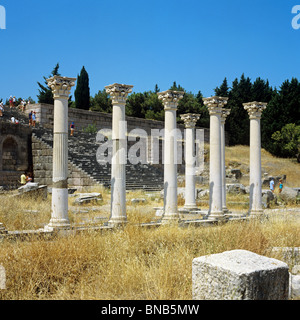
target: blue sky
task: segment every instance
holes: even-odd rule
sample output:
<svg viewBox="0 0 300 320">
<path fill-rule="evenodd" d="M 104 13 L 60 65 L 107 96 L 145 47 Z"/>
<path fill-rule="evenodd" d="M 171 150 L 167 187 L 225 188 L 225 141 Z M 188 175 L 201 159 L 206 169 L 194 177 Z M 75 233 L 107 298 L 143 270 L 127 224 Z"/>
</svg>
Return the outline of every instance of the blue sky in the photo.
<svg viewBox="0 0 300 320">
<path fill-rule="evenodd" d="M 38 93 L 37 81 L 43 82 L 43 76 L 48 76 L 58 61 L 60 65 L 60 72 L 63 76 L 76 77 L 84 64 L 90 78 L 90 90 L 92 96 L 105 86 L 116 82 L 134 85 L 133 92 L 141 92 L 154 89 L 156 83 L 162 91 L 169 89 L 174 80 L 188 91 L 196 93 L 200 90 L 204 96 L 214 95 L 214 88 L 222 83 L 225 76 L 230 83 L 243 73 L 254 81 L 258 77 L 268 80 L 273 87 L 279 87 L 285 79 L 299 78 L 300 46 L 300 30 L 292 29 L 292 7 L 300 3 L 295 0 L 183 0 L 87 0 L 83 1 L 69 0 L 53 0 L 49 1 L 33 0 L 0 0 L 0 4 L 6 9 L 6 30 L 0 30 L 0 97 L 5 99 L 12 95 L 25 98 L 31 96 L 35 101 Z"/>
</svg>

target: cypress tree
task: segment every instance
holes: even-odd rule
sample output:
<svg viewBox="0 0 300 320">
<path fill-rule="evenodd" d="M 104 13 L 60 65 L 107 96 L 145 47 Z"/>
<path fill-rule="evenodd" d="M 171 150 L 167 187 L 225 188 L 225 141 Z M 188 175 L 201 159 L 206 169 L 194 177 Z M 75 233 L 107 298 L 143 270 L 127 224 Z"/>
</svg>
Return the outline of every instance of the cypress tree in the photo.
<svg viewBox="0 0 300 320">
<path fill-rule="evenodd" d="M 90 94 L 89 81 L 89 77 L 87 72 L 83 66 L 80 73 L 77 78 L 77 85 L 74 93 L 75 97 L 75 107 L 80 109 L 89 110 L 90 106 Z"/>
<path fill-rule="evenodd" d="M 39 104 L 40 103 L 50 104 L 54 104 L 54 101 L 52 91 L 48 86 L 47 84 L 46 77 L 43 77 L 45 81 L 45 85 L 43 85 L 39 82 L 37 82 L 39 86 L 40 89 L 37 90 L 39 90 L 39 94 L 37 96 Z M 49 78 L 55 75 L 60 76 L 59 72 L 58 71 L 59 67 L 59 63 L 58 62 L 52 71 L 51 74 L 48 78 Z"/>
</svg>

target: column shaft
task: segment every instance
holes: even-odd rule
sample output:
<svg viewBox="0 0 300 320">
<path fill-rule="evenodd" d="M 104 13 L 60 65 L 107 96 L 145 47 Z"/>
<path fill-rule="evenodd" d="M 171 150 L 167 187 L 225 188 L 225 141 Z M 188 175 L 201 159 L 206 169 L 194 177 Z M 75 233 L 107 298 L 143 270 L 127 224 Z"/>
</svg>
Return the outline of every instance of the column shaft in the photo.
<svg viewBox="0 0 300 320">
<path fill-rule="evenodd" d="M 178 202 L 177 197 L 177 142 L 176 119 L 176 113 L 179 100 L 182 99 L 184 92 L 170 90 L 158 93 L 158 98 L 163 101 L 165 112 L 165 125 L 164 148 L 164 214 L 162 218 L 162 223 L 164 224 L 172 222 L 179 222 L 179 216 L 177 202 Z"/>
<path fill-rule="evenodd" d="M 111 171 L 111 215 L 108 224 L 114 227 L 117 227 L 127 222 L 126 205 L 126 174 L 127 152 L 127 139 L 126 134 L 127 132 L 125 116 L 125 106 L 128 94 L 132 92 L 132 87 L 134 86 L 116 83 L 105 87 L 106 91 L 110 96 L 112 100 L 113 108 L 112 131 L 113 149 Z"/>
<path fill-rule="evenodd" d="M 228 98 L 220 97 L 215 96 L 215 97 L 204 98 L 203 100 L 205 105 L 207 105 L 210 115 L 210 190 L 210 206 L 208 214 L 209 218 L 220 220 L 225 219 L 223 208 L 223 192 L 222 187 L 223 183 L 223 172 L 222 168 L 223 164 L 222 156 L 221 123 L 222 109 L 227 102 Z"/>
<path fill-rule="evenodd" d="M 177 150 L 176 127 L 176 110 L 165 110 L 165 134 L 164 157 L 164 188 L 165 192 L 164 195 L 165 205 L 164 203 L 165 209 L 164 220 L 180 219 L 179 218 L 177 202 Z"/>
<path fill-rule="evenodd" d="M 113 133 L 113 151 L 111 173 L 111 214 L 109 222 L 110 224 L 115 225 L 121 224 L 127 222 L 126 205 L 126 160 L 127 162 L 126 153 L 126 145 L 125 122 L 125 105 L 113 105 L 113 123 L 112 127 Z"/>
<path fill-rule="evenodd" d="M 47 80 L 48 85 L 52 90 L 54 98 L 54 116 L 53 139 L 53 175 L 52 179 L 53 183 L 52 188 L 52 193 L 51 216 L 50 223 L 44 228 L 49 229 L 68 229 L 70 225 L 68 214 L 68 99 L 71 87 L 75 85 L 75 78 L 70 78 L 55 76 Z"/>
<path fill-rule="evenodd" d="M 243 103 L 244 109 L 248 112 L 250 120 L 250 201 L 249 214 L 253 217 L 258 216 L 263 214 L 262 203 L 262 193 L 261 170 L 261 133 L 260 122 L 262 111 L 267 107 L 267 103 L 258 102 L 254 101 L 255 102 Z"/>
<path fill-rule="evenodd" d="M 210 217 L 217 218 L 223 216 L 222 201 L 222 180 L 221 157 L 221 125 L 220 114 L 214 114 L 210 116 L 210 206 L 209 213 Z"/>
<path fill-rule="evenodd" d="M 251 119 L 250 122 L 250 200 L 250 212 L 252 215 L 259 214 L 263 213 L 262 204 L 262 193 L 261 170 L 261 146 L 260 123 L 260 119 Z"/>
</svg>

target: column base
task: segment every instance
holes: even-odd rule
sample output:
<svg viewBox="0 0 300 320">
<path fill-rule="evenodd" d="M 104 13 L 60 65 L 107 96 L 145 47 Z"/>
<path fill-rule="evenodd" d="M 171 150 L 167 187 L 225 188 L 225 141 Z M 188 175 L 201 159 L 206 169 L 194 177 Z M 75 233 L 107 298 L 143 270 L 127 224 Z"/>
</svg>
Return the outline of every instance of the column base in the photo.
<svg viewBox="0 0 300 320">
<path fill-rule="evenodd" d="M 111 218 L 108 222 L 108 226 L 111 227 L 121 227 L 126 225 L 127 223 L 127 218 L 123 217 L 120 217 L 116 218 Z"/>
<path fill-rule="evenodd" d="M 161 220 L 161 224 L 163 225 L 172 224 L 178 224 L 180 222 L 180 218 L 178 213 L 172 215 L 168 214 L 170 215 L 164 215 Z"/>
<path fill-rule="evenodd" d="M 224 211 L 219 211 L 221 212 L 214 212 L 208 213 L 208 220 L 211 220 L 224 221 L 228 220 L 228 217 L 225 216 L 223 212 Z"/>
<path fill-rule="evenodd" d="M 258 209 L 260 210 L 251 210 L 249 213 L 250 217 L 255 217 L 253 218 L 258 217 L 262 217 L 264 213 L 264 210 L 262 209 Z"/>
<path fill-rule="evenodd" d="M 199 210 L 199 209 L 196 204 L 185 204 L 183 208 L 183 209 L 191 211 L 194 210 Z"/>
<path fill-rule="evenodd" d="M 48 225 L 47 224 L 44 228 L 45 232 L 46 231 L 65 230 L 69 229 L 71 228 L 69 220 L 65 219 L 51 219 Z"/>
</svg>

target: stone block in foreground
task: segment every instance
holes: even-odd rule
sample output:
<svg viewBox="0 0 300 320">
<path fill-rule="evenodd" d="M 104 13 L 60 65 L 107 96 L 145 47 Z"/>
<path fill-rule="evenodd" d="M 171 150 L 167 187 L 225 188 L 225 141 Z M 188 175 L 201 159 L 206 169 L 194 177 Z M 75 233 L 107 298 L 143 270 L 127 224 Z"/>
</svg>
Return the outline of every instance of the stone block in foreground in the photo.
<svg viewBox="0 0 300 320">
<path fill-rule="evenodd" d="M 287 300 L 289 289 L 289 272 L 288 265 L 281 261 L 256 254 L 249 251 L 241 250 L 233 250 L 211 255 L 194 258 L 192 266 L 192 278 L 193 300 Z"/>
</svg>

